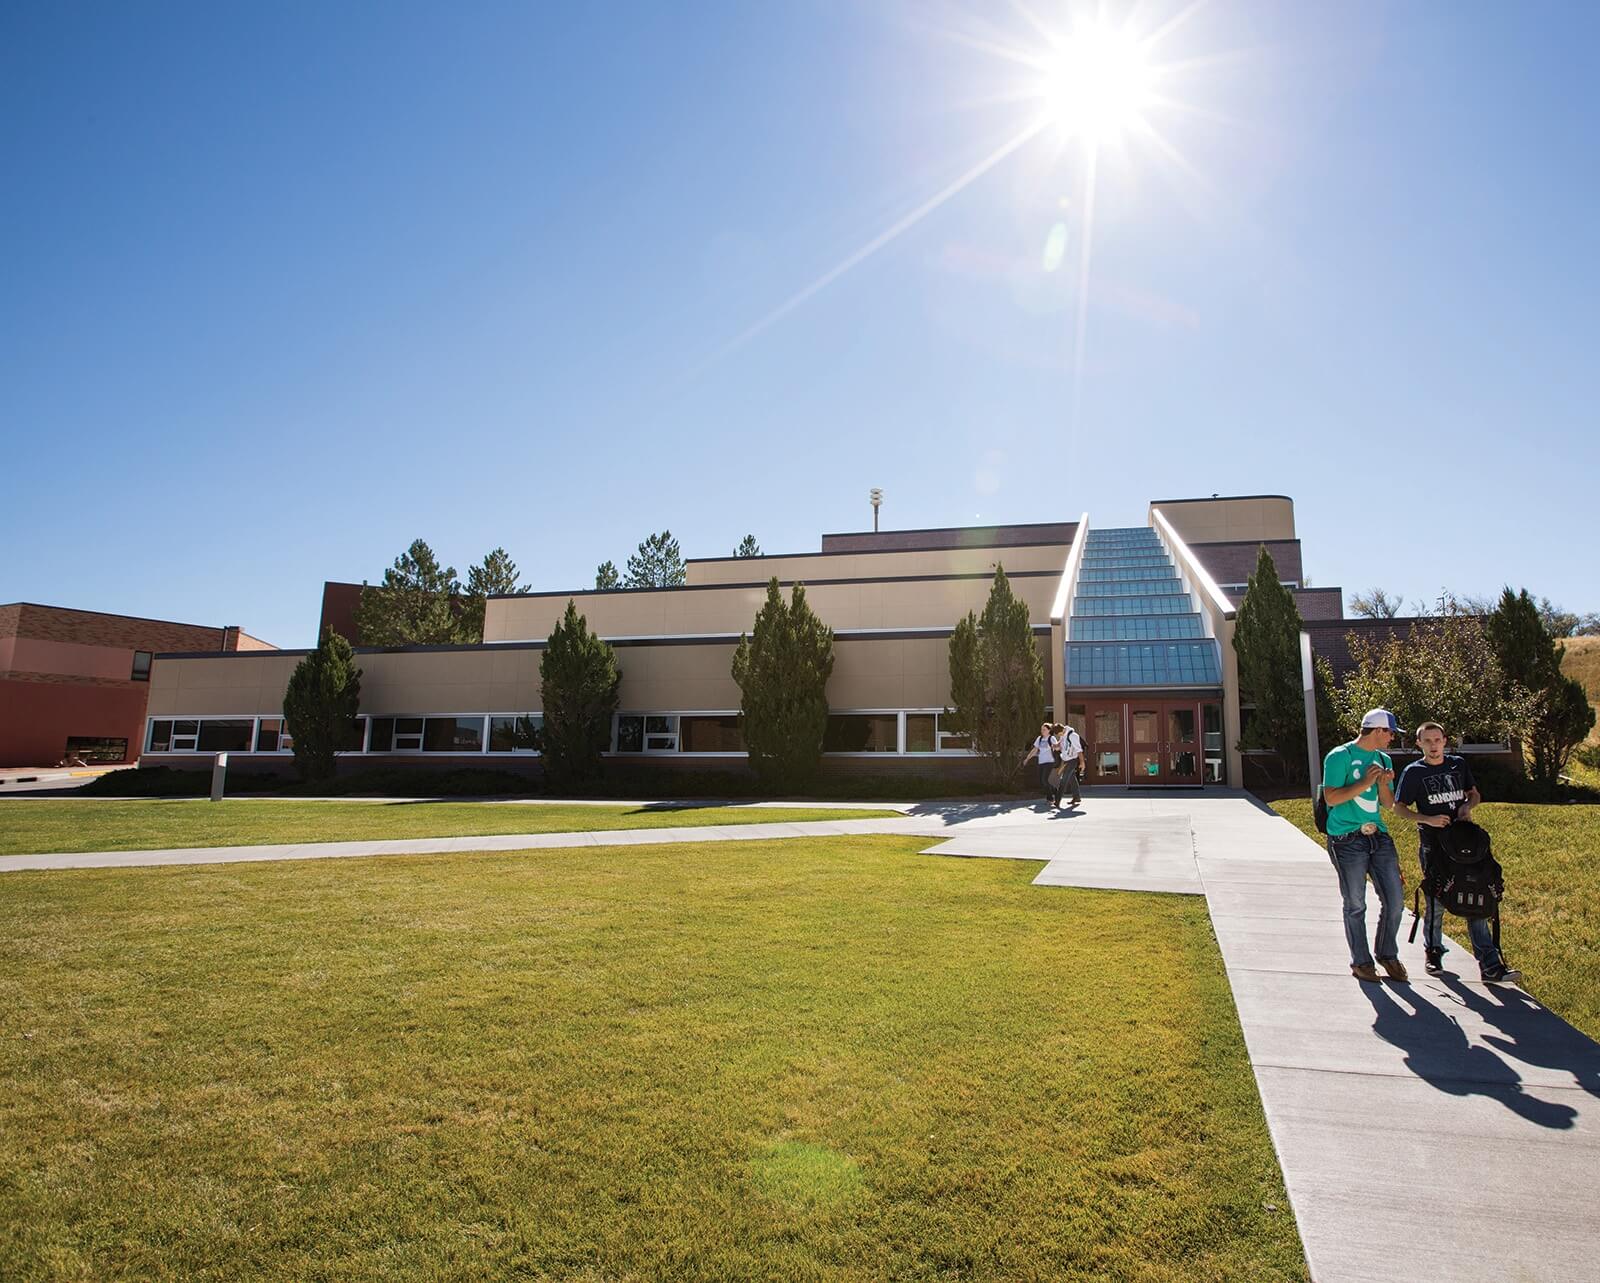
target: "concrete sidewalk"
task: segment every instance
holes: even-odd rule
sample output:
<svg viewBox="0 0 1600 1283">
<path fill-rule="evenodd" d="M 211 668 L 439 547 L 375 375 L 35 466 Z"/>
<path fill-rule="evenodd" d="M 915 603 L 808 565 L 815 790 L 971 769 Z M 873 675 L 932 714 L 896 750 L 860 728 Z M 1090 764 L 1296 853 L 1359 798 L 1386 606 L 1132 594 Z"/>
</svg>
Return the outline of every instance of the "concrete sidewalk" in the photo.
<svg viewBox="0 0 1600 1283">
<path fill-rule="evenodd" d="M 1314 1279 L 1321 1283 L 1499 1283 L 1590 1283 L 1600 1272 L 1600 1047 L 1513 986 L 1481 986 L 1470 952 L 1453 943 L 1446 960 L 1460 976 L 1426 977 L 1420 945 L 1401 944 L 1411 983 L 1362 984 L 1350 977 L 1337 883 L 1322 847 L 1245 794 L 1092 794 L 1081 812 L 1046 813 L 1029 804 L 910 804 L 899 818 L 225 848 L 0 857 L 0 871 L 634 845 L 884 833 L 930 837 L 927 854 L 1043 861 L 1034 883 L 1205 895 L 1265 1112 Z"/>
</svg>

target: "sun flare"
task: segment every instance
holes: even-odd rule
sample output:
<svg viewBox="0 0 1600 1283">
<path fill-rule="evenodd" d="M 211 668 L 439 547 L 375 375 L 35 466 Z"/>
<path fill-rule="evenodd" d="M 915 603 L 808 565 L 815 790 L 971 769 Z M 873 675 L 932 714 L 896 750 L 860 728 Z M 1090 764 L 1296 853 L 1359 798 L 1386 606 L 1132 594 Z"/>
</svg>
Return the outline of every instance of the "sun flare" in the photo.
<svg viewBox="0 0 1600 1283">
<path fill-rule="evenodd" d="M 1098 25 L 1080 27 L 1059 37 L 1045 66 L 1042 90 L 1047 115 L 1064 137 L 1074 137 L 1091 144 L 1112 144 L 1143 122 L 1143 114 L 1152 104 L 1152 72 L 1139 42 L 1129 32 Z"/>
</svg>

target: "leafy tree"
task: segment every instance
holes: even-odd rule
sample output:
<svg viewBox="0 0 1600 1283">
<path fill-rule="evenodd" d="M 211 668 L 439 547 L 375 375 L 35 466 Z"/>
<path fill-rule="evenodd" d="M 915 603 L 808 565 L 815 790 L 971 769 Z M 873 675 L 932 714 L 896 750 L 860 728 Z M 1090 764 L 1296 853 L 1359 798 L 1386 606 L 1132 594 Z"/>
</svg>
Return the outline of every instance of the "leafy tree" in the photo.
<svg viewBox="0 0 1600 1283">
<path fill-rule="evenodd" d="M 1532 695 L 1532 706 L 1520 729 L 1531 777 L 1546 788 L 1554 788 L 1575 747 L 1582 742 L 1595 720 L 1582 685 L 1560 671 L 1564 648 L 1548 631 L 1546 620 L 1525 588 L 1516 594 L 1506 586 L 1495 612 L 1486 620 L 1486 631 L 1491 639 L 1507 686 L 1521 688 Z"/>
<path fill-rule="evenodd" d="M 482 564 L 469 568 L 465 592 L 459 606 L 458 629 L 462 642 L 477 643 L 483 640 L 486 599 L 493 595 L 521 595 L 530 592 L 530 586 L 519 583 L 521 572 L 503 548 L 498 547 L 484 557 Z"/>
<path fill-rule="evenodd" d="M 570 599 L 563 618 L 549 637 L 540 665 L 543 713 L 543 764 L 547 778 L 557 787 L 580 786 L 597 778 L 601 771 L 601 755 L 608 749 L 622 675 L 611 645 L 589 631 L 585 620 Z"/>
<path fill-rule="evenodd" d="M 335 752 L 349 745 L 351 730 L 359 708 L 361 670 L 355 667 L 353 649 L 343 637 L 330 630 L 315 651 L 303 658 L 290 675 L 282 709 L 292 741 L 296 769 L 306 781 L 323 781 L 334 776 Z"/>
<path fill-rule="evenodd" d="M 752 534 L 747 534 L 741 541 L 734 551 L 734 557 L 742 559 L 758 557 L 762 555 L 760 547 Z"/>
<path fill-rule="evenodd" d="M 1290 780 L 1307 780 L 1305 756 L 1306 729 L 1299 635 L 1304 625 L 1291 591 L 1282 584 L 1267 548 L 1263 544 L 1236 617 L 1233 645 L 1238 659 L 1240 699 L 1255 707 L 1247 729 L 1241 735 L 1239 748 L 1276 751 Z"/>
<path fill-rule="evenodd" d="M 441 567 L 428 543 L 417 538 L 385 574 L 381 585 L 374 587 L 364 583 L 356 613 L 357 632 L 364 645 L 448 644 L 461 640 L 462 633 L 453 599 L 462 592 L 453 566 Z"/>
<path fill-rule="evenodd" d="M 741 727 L 751 764 L 765 787 L 789 791 L 814 777 L 822 750 L 828 715 L 826 685 L 833 668 L 833 633 L 810 609 L 803 585 L 794 584 L 789 605 L 784 604 L 776 576 L 769 581 L 766 602 L 757 614 L 751 635 L 742 636 L 733 658 L 732 675 L 741 690 Z"/>
<path fill-rule="evenodd" d="M 1494 742 L 1508 738 L 1530 714 L 1532 706 L 1525 689 L 1505 682 L 1495 651 L 1479 616 L 1459 614 L 1428 618 L 1412 626 L 1407 635 L 1377 640 L 1352 634 L 1347 638 L 1353 665 L 1334 697 L 1339 725 L 1346 735 L 1355 735 L 1362 714 L 1371 707 L 1390 708 L 1404 727 L 1413 728 L 1428 720 L 1441 722 L 1458 739 Z"/>
<path fill-rule="evenodd" d="M 970 612 L 957 625 L 948 647 L 952 708 L 945 711 L 947 727 L 968 736 L 973 751 L 986 758 L 993 783 L 1005 788 L 1015 780 L 1026 745 L 1034 738 L 1045 710 L 1045 673 L 1035 643 L 1027 605 L 1013 594 L 1002 566 L 997 565 L 989 597 L 981 617 Z"/>
<path fill-rule="evenodd" d="M 628 558 L 623 587 L 631 589 L 677 586 L 685 583 L 686 571 L 679 544 L 667 530 L 649 536 L 639 545 L 636 553 Z"/>
<path fill-rule="evenodd" d="M 595 586 L 596 590 L 612 590 L 621 587 L 621 580 L 618 570 L 612 561 L 607 560 L 597 568 Z"/>
<path fill-rule="evenodd" d="M 1579 616 L 1554 604 L 1547 597 L 1541 597 L 1538 608 L 1539 615 L 1547 633 L 1552 638 L 1561 639 L 1575 635 L 1580 623 Z"/>
<path fill-rule="evenodd" d="M 1355 616 L 1365 618 L 1396 618 L 1403 608 L 1403 599 L 1389 596 L 1385 590 L 1380 587 L 1375 587 L 1364 593 L 1353 593 L 1350 599 L 1350 608 Z"/>
</svg>

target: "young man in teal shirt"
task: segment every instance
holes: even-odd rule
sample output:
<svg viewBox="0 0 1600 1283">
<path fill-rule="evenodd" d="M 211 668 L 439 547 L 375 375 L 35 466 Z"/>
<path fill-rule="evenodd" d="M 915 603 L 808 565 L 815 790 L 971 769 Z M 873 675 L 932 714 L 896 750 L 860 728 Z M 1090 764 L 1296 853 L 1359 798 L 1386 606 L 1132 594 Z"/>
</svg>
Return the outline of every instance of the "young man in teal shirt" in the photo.
<svg viewBox="0 0 1600 1283">
<path fill-rule="evenodd" d="M 1392 980 L 1405 981 L 1409 975 L 1398 957 L 1398 941 L 1404 897 L 1397 852 L 1380 809 L 1393 807 L 1393 766 L 1386 752 L 1399 728 L 1393 713 L 1377 708 L 1364 714 L 1358 738 L 1331 751 L 1324 760 L 1323 797 L 1328 807 L 1327 848 L 1340 880 L 1352 974 L 1362 981 L 1381 982 L 1373 956 Z M 1369 950 L 1366 938 L 1366 885 L 1369 874 L 1379 894 L 1381 908 L 1373 950 Z"/>
</svg>

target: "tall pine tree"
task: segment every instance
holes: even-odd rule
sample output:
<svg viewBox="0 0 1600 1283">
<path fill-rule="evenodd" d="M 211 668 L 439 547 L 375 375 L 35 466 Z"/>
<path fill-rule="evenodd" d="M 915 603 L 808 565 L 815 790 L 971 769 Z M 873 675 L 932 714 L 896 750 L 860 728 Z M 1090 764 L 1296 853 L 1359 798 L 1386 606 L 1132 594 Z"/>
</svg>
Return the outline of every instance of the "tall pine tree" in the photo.
<svg viewBox="0 0 1600 1283">
<path fill-rule="evenodd" d="M 417 538 L 384 575 L 383 582 L 375 587 L 364 583 L 356 613 L 357 633 L 363 645 L 450 644 L 462 639 L 454 598 L 462 591 L 453 566 L 442 567 L 426 541 Z"/>
<path fill-rule="evenodd" d="M 1013 594 L 1002 566 L 998 564 L 988 600 L 981 617 L 971 612 L 957 624 L 948 647 L 952 708 L 945 711 L 945 727 L 968 736 L 973 750 L 987 759 L 992 782 L 1005 788 L 1014 781 L 1027 747 L 1035 736 L 1042 718 L 1047 716 L 1044 667 L 1035 644 L 1027 604 Z"/>
<path fill-rule="evenodd" d="M 622 675 L 611 646 L 588 630 L 586 621 L 570 599 L 563 618 L 549 637 L 540 665 L 543 717 L 543 764 L 548 781 L 556 788 L 580 787 L 593 782 L 601 774 L 602 754 L 608 749 Z"/>
<path fill-rule="evenodd" d="M 1507 586 L 1495 611 L 1486 620 L 1485 627 L 1508 685 L 1508 702 L 1514 702 L 1519 687 L 1531 697 L 1532 712 L 1521 731 L 1530 777 L 1547 789 L 1554 789 L 1573 752 L 1594 724 L 1594 713 L 1581 683 L 1560 671 L 1564 647 L 1552 637 L 1536 603 L 1526 589 L 1516 594 Z"/>
<path fill-rule="evenodd" d="M 1305 718 L 1299 635 L 1304 625 L 1291 591 L 1282 584 L 1269 551 L 1263 544 L 1236 618 L 1233 646 L 1238 659 L 1240 700 L 1255 707 L 1238 747 L 1277 752 L 1288 779 L 1302 781 L 1307 778 Z"/>
<path fill-rule="evenodd" d="M 765 787 L 776 789 L 795 789 L 814 777 L 820 757 L 828 716 L 826 686 L 833 667 L 833 632 L 810 610 L 803 585 L 795 584 L 788 605 L 784 604 L 776 576 L 769 581 L 766 601 L 757 615 L 751 635 L 742 636 L 733 659 L 732 674 L 741 691 L 741 727 L 750 762 Z"/>
<path fill-rule="evenodd" d="M 481 564 L 469 568 L 465 592 L 459 604 L 458 631 L 460 641 L 476 644 L 483 640 L 485 614 L 487 597 L 495 595 L 521 595 L 530 592 L 530 587 L 521 583 L 519 568 L 503 548 L 498 547 L 485 556 Z"/>
<path fill-rule="evenodd" d="M 669 530 L 651 535 L 641 542 L 636 553 L 628 558 L 623 587 L 630 589 L 665 587 L 682 585 L 686 578 L 686 570 L 678 541 L 672 537 Z"/>
</svg>

